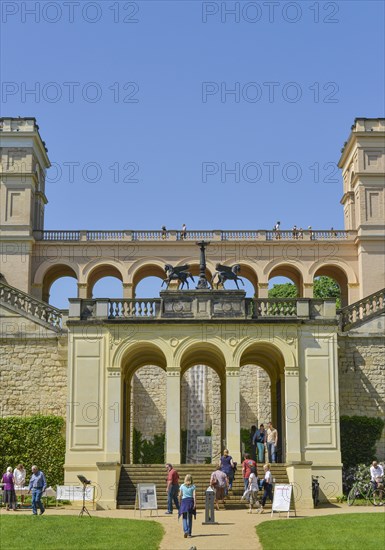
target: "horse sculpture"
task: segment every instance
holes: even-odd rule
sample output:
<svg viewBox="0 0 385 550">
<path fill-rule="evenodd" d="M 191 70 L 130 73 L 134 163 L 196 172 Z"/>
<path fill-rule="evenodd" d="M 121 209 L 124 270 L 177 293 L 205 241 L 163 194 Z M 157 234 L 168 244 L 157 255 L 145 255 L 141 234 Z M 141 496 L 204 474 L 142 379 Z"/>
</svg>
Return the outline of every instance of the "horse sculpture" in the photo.
<svg viewBox="0 0 385 550">
<path fill-rule="evenodd" d="M 224 287 L 224 283 L 228 280 L 233 280 L 235 283 L 238 290 L 239 290 L 238 281 L 241 281 L 242 285 L 244 285 L 242 278 L 238 277 L 238 272 L 239 274 L 241 268 L 239 264 L 236 264 L 231 267 L 219 264 L 216 264 L 216 271 L 213 276 L 211 282 L 214 286 L 214 279 L 217 278 L 216 288 L 218 289 L 219 283 Z"/>
<path fill-rule="evenodd" d="M 175 267 L 167 263 L 164 268 L 167 276 L 163 281 L 161 286 L 167 283 L 166 291 L 167 290 L 171 281 L 177 280 L 182 283 L 180 288 L 182 289 L 186 283 L 188 290 L 189 286 L 188 278 L 194 281 L 192 274 L 188 271 L 189 266 L 188 264 L 182 265 L 184 266 Z M 178 287 L 179 290 L 179 284 Z"/>
</svg>

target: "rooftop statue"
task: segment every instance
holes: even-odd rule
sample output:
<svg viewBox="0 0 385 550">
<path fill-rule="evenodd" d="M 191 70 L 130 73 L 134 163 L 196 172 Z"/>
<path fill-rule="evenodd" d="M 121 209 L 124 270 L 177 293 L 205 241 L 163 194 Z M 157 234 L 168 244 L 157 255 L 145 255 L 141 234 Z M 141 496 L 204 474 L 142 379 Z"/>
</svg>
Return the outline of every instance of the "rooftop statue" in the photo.
<svg viewBox="0 0 385 550">
<path fill-rule="evenodd" d="M 188 264 L 182 265 L 184 266 L 175 267 L 167 263 L 164 268 L 167 276 L 163 281 L 161 286 L 167 283 L 166 289 L 168 289 L 170 282 L 174 280 L 178 280 L 180 284 L 182 283 L 180 288 L 183 289 L 185 283 L 187 286 L 189 289 L 189 285 L 188 278 L 194 281 L 192 274 L 188 270 L 189 266 Z"/>
<path fill-rule="evenodd" d="M 217 279 L 216 286 L 217 290 L 220 283 L 224 287 L 224 283 L 228 280 L 233 280 L 235 283 L 238 290 L 239 290 L 238 282 L 236 281 L 241 281 L 242 285 L 244 285 L 243 279 L 237 276 L 240 271 L 241 267 L 239 264 L 236 264 L 231 267 L 220 264 L 216 264 L 216 271 L 213 276 L 211 282 L 214 287 L 214 280 Z"/>
</svg>

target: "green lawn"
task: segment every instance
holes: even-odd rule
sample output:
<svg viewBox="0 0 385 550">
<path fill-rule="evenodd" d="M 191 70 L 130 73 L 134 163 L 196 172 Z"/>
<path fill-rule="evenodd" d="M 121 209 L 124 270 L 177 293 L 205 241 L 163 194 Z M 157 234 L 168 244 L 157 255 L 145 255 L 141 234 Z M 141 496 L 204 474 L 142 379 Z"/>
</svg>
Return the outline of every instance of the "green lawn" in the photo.
<svg viewBox="0 0 385 550">
<path fill-rule="evenodd" d="M 279 521 L 270 521 L 264 522 L 257 526 L 257 533 L 264 550 L 308 550 L 312 549 L 321 550 L 367 550 L 383 548 L 385 537 L 385 518 L 383 513 L 361 513 L 357 514 L 348 514 L 307 518 L 292 518 Z"/>
<path fill-rule="evenodd" d="M 82 550 L 106 549 L 111 550 L 158 550 L 164 532 L 163 528 L 159 523 L 152 521 L 146 521 L 122 519 L 68 516 L 49 516 L 49 511 L 42 517 L 9 512 L 9 516 L 0 516 L 0 547 L 8 550 L 38 550 L 42 549 L 57 550 L 65 549 Z"/>
</svg>

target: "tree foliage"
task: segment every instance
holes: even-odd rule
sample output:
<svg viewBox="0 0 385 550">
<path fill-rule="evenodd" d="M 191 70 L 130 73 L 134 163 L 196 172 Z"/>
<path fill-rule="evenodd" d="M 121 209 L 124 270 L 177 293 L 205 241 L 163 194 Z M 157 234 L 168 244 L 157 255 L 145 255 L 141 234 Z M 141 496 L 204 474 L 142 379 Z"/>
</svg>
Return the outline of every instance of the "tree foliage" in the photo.
<svg viewBox="0 0 385 550">
<path fill-rule="evenodd" d="M 340 420 L 341 440 L 341 451 L 344 468 L 355 466 L 361 463 L 371 463 L 375 458 L 376 441 L 380 439 L 385 423 L 381 418 L 376 418 L 364 416 L 341 416 Z"/>
<path fill-rule="evenodd" d="M 313 294 L 315 299 L 321 299 L 336 298 L 336 305 L 337 309 L 341 307 L 341 300 L 340 298 L 341 294 L 339 285 L 337 284 L 335 280 L 327 276 L 321 276 L 314 279 L 314 283 Z M 297 286 L 292 283 L 284 283 L 282 284 L 274 284 L 268 293 L 269 298 L 294 298 L 298 296 Z"/>
</svg>

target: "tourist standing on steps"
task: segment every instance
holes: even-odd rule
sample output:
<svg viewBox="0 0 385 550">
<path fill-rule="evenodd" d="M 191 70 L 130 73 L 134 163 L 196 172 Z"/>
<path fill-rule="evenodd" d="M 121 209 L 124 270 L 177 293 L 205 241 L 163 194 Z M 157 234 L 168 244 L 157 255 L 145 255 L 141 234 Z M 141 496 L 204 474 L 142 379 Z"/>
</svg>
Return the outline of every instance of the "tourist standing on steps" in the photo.
<svg viewBox="0 0 385 550">
<path fill-rule="evenodd" d="M 166 514 L 173 514 L 173 502 L 177 510 L 179 509 L 178 492 L 179 494 L 179 475 L 177 471 L 173 467 L 170 463 L 166 463 L 166 468 L 168 473 L 167 478 L 167 490 L 166 488 L 167 496 L 167 510 Z"/>
<path fill-rule="evenodd" d="M 254 441 L 254 437 L 257 430 L 257 429 L 256 425 L 252 425 L 250 431 L 250 450 L 251 458 L 255 461 L 257 460 L 256 455 L 256 444 Z"/>
<path fill-rule="evenodd" d="M 277 451 L 278 439 L 278 434 L 277 430 L 273 427 L 272 422 L 269 422 L 266 436 L 268 455 L 268 461 L 274 463 L 276 462 Z"/>
<path fill-rule="evenodd" d="M 264 428 L 264 424 L 260 424 L 259 428 L 255 433 L 254 437 L 254 441 L 257 447 L 258 451 L 258 462 L 260 463 L 264 463 L 264 458 L 266 439 L 266 432 Z"/>
<path fill-rule="evenodd" d="M 220 460 L 220 470 L 225 473 L 228 479 L 228 489 L 232 490 L 232 486 L 234 477 L 234 463 L 232 458 L 229 454 L 229 453 L 228 449 L 224 449 L 223 454 L 223 455 Z"/>
<path fill-rule="evenodd" d="M 253 473 L 257 476 L 257 466 L 255 461 L 251 459 L 249 454 L 245 452 L 244 457 L 244 459 L 242 463 L 242 472 L 244 480 L 244 488 L 246 491 L 248 487 L 250 474 Z"/>
<path fill-rule="evenodd" d="M 32 475 L 30 479 L 28 493 L 32 492 L 32 511 L 34 515 L 37 515 L 37 508 L 41 509 L 40 510 L 40 515 L 44 514 L 45 509 L 41 500 L 42 495 L 46 488 L 46 481 L 44 473 L 35 465 L 32 468 Z"/>
<path fill-rule="evenodd" d="M 6 505 L 6 510 L 9 511 L 11 506 L 14 511 L 16 510 L 16 495 L 14 485 L 14 477 L 12 471 L 12 467 L 9 466 L 4 474 L 3 473 L 2 479 L 3 487 L 4 501 Z"/>
<path fill-rule="evenodd" d="M 264 471 L 265 473 L 263 483 L 264 492 L 262 500 L 262 505 L 260 509 L 260 513 L 263 513 L 267 498 L 269 498 L 272 503 L 273 499 L 272 489 L 273 485 L 273 478 L 270 469 L 270 464 L 268 463 L 264 465 Z"/>
<path fill-rule="evenodd" d="M 179 493 L 179 503 L 178 518 L 181 514 L 183 517 L 183 524 L 184 538 L 191 537 L 192 533 L 193 515 L 196 520 L 196 487 L 193 483 L 192 475 L 188 474 L 185 476 L 184 483 L 180 486 Z"/>
<path fill-rule="evenodd" d="M 15 485 L 15 490 L 21 490 L 24 488 L 26 479 L 26 471 L 23 465 L 23 464 L 20 463 L 14 470 L 13 475 L 14 475 Z M 24 494 L 21 494 L 21 504 L 24 504 Z"/>
</svg>

